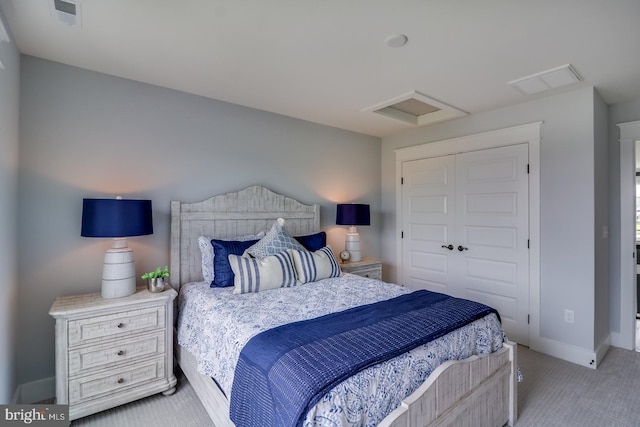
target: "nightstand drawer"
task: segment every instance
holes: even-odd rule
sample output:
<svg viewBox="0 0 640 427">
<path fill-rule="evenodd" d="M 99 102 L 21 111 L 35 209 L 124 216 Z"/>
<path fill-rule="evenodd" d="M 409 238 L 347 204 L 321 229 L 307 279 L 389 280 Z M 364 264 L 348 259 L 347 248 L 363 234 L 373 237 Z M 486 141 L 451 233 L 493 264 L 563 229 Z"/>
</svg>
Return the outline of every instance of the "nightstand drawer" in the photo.
<svg viewBox="0 0 640 427">
<path fill-rule="evenodd" d="M 81 377 L 77 379 L 73 379 L 69 381 L 69 404 L 73 405 L 87 400 L 94 399 L 119 392 L 135 386 L 161 379 L 165 377 L 164 358 L 160 356 L 156 359 L 119 368 L 98 374 Z"/>
<path fill-rule="evenodd" d="M 163 305 L 149 308 L 122 312 L 90 318 L 69 321 L 68 330 L 68 334 L 69 346 L 82 345 L 96 340 L 130 335 L 131 333 L 163 328 L 165 324 L 165 311 Z"/>
<path fill-rule="evenodd" d="M 138 335 L 106 344 L 80 348 L 78 349 L 69 351 L 69 376 L 72 377 L 76 375 L 88 373 L 92 371 L 103 369 L 115 364 L 126 362 L 137 358 L 144 357 L 148 359 L 156 355 L 163 355 L 165 351 L 165 341 L 166 335 L 164 330 L 150 335 Z"/>
<path fill-rule="evenodd" d="M 381 273 L 381 269 L 378 267 L 374 268 L 369 268 L 351 269 L 350 273 L 369 278 L 378 280 L 382 280 Z"/>
<path fill-rule="evenodd" d="M 357 275 L 377 280 L 382 280 L 382 261 L 374 258 L 366 257 L 360 261 L 356 262 L 343 263 L 340 266 L 343 272 Z"/>
</svg>

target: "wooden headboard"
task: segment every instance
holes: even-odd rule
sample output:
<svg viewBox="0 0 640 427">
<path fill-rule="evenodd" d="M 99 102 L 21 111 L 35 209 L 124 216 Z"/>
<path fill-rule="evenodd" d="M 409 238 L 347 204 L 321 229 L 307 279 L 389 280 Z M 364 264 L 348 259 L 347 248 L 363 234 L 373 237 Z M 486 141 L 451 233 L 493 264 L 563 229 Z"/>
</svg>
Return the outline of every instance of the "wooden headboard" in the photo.
<svg viewBox="0 0 640 427">
<path fill-rule="evenodd" d="M 171 221 L 170 284 L 178 291 L 181 284 L 203 280 L 198 236 L 220 239 L 229 239 L 240 235 L 255 234 L 263 230 L 269 230 L 276 218 L 284 218 L 286 231 L 292 235 L 304 235 L 318 232 L 320 228 L 320 210 L 318 204 L 306 205 L 294 199 L 275 193 L 264 187 L 255 185 L 239 191 L 215 196 L 201 202 L 191 203 L 171 201 Z"/>
</svg>

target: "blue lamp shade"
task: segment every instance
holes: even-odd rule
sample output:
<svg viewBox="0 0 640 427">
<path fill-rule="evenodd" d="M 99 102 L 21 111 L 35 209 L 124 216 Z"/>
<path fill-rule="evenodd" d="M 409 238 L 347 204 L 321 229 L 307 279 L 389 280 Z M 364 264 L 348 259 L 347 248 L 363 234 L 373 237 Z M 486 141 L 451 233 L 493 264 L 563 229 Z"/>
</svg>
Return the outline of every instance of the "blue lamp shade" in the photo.
<svg viewBox="0 0 640 427">
<path fill-rule="evenodd" d="M 345 243 L 345 250 L 349 252 L 351 261 L 356 262 L 361 261 L 360 238 L 359 234 L 357 231 L 357 226 L 364 225 L 370 225 L 370 207 L 366 204 L 337 204 L 336 223 L 338 225 L 349 225 L 349 231 L 346 236 Z"/>
<path fill-rule="evenodd" d="M 336 223 L 338 225 L 347 225 L 349 226 L 370 225 L 370 208 L 368 204 L 337 204 Z"/>
<path fill-rule="evenodd" d="M 83 199 L 83 205 L 81 235 L 85 237 L 113 238 L 112 247 L 105 252 L 103 267 L 101 294 L 103 298 L 116 298 L 129 296 L 136 292 L 136 277 L 133 250 L 127 246 L 126 238 L 129 237 L 153 234 L 152 209 L 151 200 L 141 200 L 115 199 Z"/>
<path fill-rule="evenodd" d="M 88 237 L 119 238 L 153 234 L 152 207 L 151 200 L 111 199 L 83 199 L 81 236 Z"/>
</svg>

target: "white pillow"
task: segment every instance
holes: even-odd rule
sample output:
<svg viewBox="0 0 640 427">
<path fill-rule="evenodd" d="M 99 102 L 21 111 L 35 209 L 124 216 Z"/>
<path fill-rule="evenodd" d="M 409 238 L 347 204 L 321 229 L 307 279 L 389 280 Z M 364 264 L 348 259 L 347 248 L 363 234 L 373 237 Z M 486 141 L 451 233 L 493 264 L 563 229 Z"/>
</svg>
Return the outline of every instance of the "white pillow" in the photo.
<svg viewBox="0 0 640 427">
<path fill-rule="evenodd" d="M 266 257 L 261 259 L 238 256 L 232 254 L 228 255 L 229 261 L 234 274 L 234 294 L 252 293 L 284 287 L 291 287 L 297 284 L 296 272 L 293 266 L 290 254 L 286 251 L 275 255 Z"/>
<path fill-rule="evenodd" d="M 215 278 L 213 263 L 215 254 L 212 246 L 210 237 L 201 236 L 197 239 L 201 254 L 201 258 L 202 270 L 204 281 L 211 283 Z M 258 233 L 259 234 L 239 236 L 223 240 L 236 241 L 240 241 L 259 240 L 265 236 L 266 232 L 263 230 Z"/>
<path fill-rule="evenodd" d="M 262 258 L 280 253 L 289 249 L 306 250 L 301 244 L 287 233 L 283 228 L 285 220 L 282 218 L 278 218 L 274 223 L 271 228 L 262 239 L 247 249 L 245 253 L 257 258 Z"/>
<path fill-rule="evenodd" d="M 292 256 L 298 279 L 301 284 L 312 282 L 331 277 L 340 277 L 342 273 L 339 265 L 329 245 L 324 247 L 314 252 L 295 250 L 288 251 Z"/>
</svg>

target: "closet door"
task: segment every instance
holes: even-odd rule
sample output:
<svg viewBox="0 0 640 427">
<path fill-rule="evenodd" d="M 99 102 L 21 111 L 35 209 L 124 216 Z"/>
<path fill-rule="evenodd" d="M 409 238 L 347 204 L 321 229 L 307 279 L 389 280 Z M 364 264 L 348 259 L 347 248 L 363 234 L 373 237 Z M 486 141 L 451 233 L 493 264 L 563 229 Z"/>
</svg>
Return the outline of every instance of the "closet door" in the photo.
<svg viewBox="0 0 640 427">
<path fill-rule="evenodd" d="M 482 302 L 498 309 L 509 338 L 523 344 L 528 344 L 529 285 L 528 222 L 528 144 L 510 146 L 413 161 L 403 162 L 402 209 L 403 222 L 402 257 L 402 274 L 404 285 L 414 289 L 425 289 Z"/>
<path fill-rule="evenodd" d="M 403 192 L 402 203 L 403 225 L 403 247 L 402 251 L 404 285 L 413 289 L 426 289 L 437 292 L 450 293 L 449 286 L 451 279 L 451 258 L 454 253 L 456 239 L 455 232 L 455 155 L 403 162 Z"/>
<path fill-rule="evenodd" d="M 528 241 L 529 237 L 528 156 L 528 145 L 522 144 L 460 154 L 456 156 L 456 250 L 458 256 L 451 277 L 450 289 L 454 295 L 484 303 L 497 309 L 510 339 L 526 345 L 529 341 L 529 256 Z"/>
</svg>

